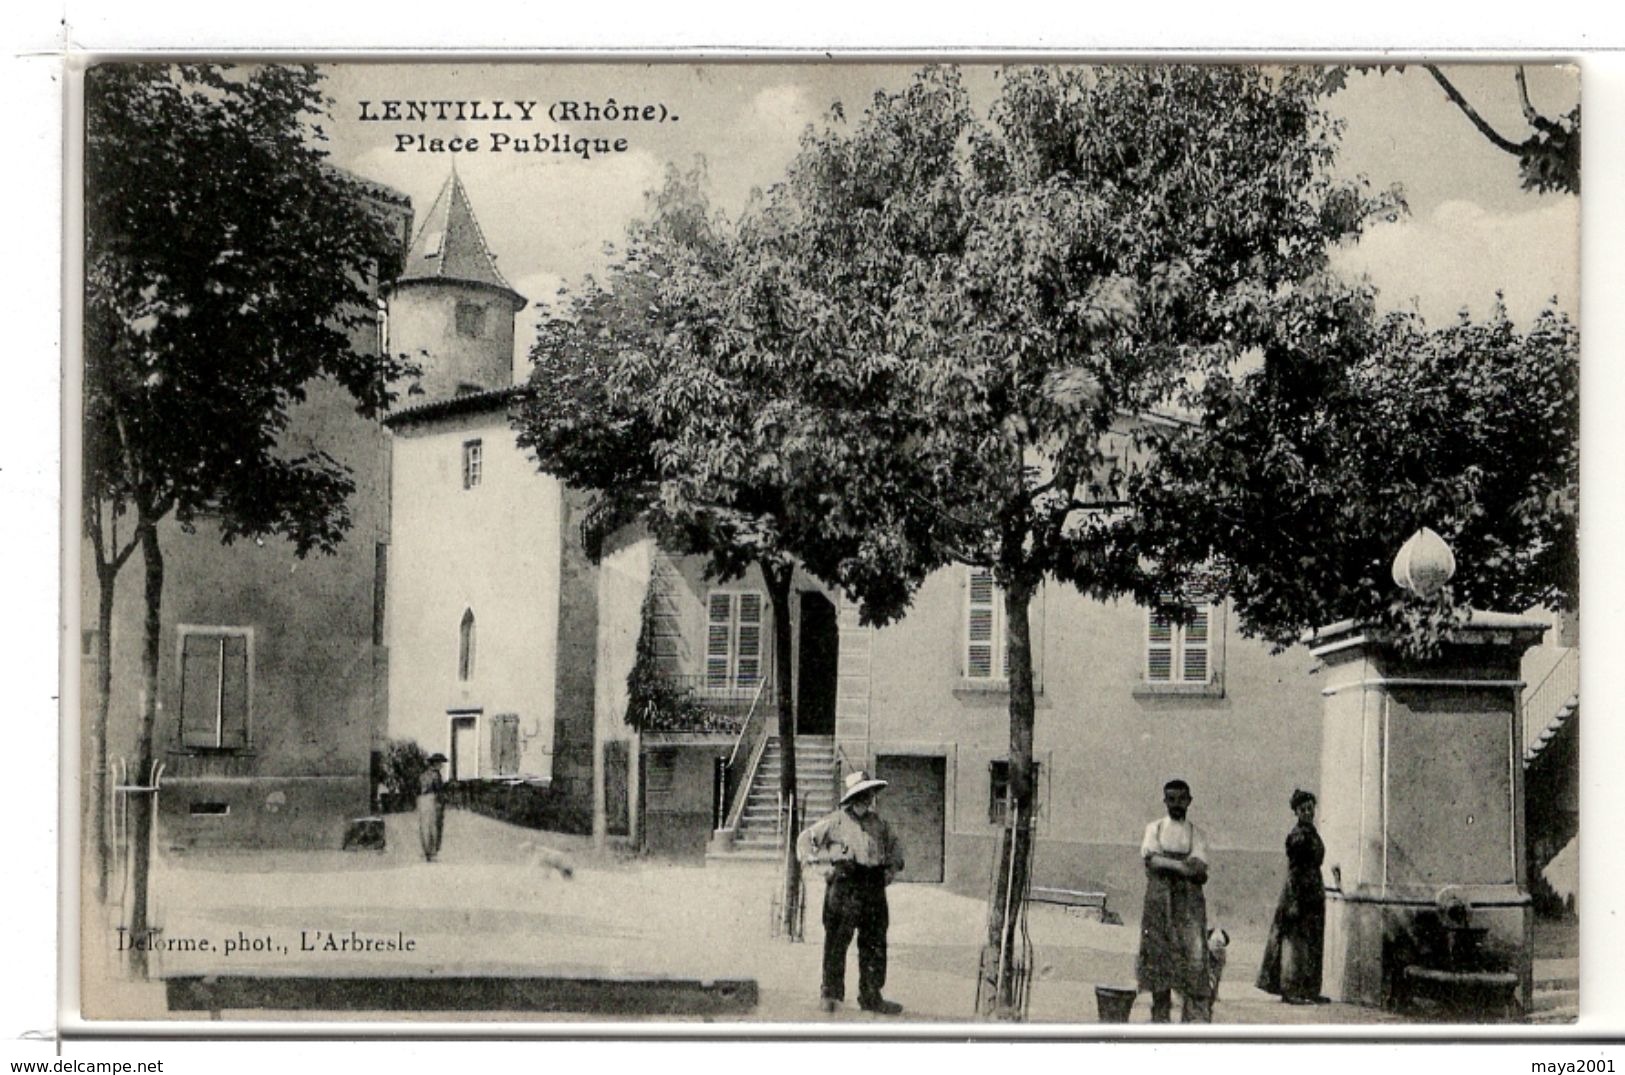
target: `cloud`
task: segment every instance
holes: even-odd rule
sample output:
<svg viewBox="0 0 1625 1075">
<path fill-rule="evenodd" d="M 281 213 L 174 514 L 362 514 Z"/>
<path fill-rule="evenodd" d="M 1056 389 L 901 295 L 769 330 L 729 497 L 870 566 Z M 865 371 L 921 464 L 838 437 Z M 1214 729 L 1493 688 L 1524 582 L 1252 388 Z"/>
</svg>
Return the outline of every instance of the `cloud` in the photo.
<svg viewBox="0 0 1625 1075">
<path fill-rule="evenodd" d="M 1577 312 L 1579 296 L 1578 263 L 1579 212 L 1577 199 L 1551 199 L 1525 211 L 1490 211 L 1470 201 L 1448 200 L 1440 203 L 1429 215 L 1375 228 L 1356 245 L 1335 252 L 1333 266 L 1351 278 L 1366 275 L 1379 290 L 1379 304 L 1386 309 L 1416 309 L 1434 325 L 1452 320 L 1464 306 L 1477 318 L 1488 314 L 1498 290 L 1504 293 L 1508 310 L 1515 322 L 1529 323 L 1555 296 L 1559 307 L 1572 315 Z"/>
<path fill-rule="evenodd" d="M 747 113 L 747 121 L 772 130 L 786 130 L 797 136 L 808 123 L 818 118 L 818 110 L 811 105 L 809 95 L 804 86 L 781 84 L 762 89 L 753 98 Z"/>
</svg>

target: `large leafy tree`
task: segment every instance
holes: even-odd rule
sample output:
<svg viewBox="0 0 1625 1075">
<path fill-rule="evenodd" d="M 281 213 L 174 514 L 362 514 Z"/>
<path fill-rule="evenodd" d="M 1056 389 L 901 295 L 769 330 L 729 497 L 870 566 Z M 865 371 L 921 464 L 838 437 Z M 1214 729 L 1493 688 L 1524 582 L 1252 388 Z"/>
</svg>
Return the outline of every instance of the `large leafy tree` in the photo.
<svg viewBox="0 0 1625 1075">
<path fill-rule="evenodd" d="M 328 379 L 349 392 L 362 416 L 378 415 L 407 364 L 360 343 L 374 314 L 368 286 L 399 257 L 395 234 L 371 208 L 363 185 L 325 164 L 320 123 L 326 107 L 314 68 L 282 66 L 243 68 L 198 64 L 103 64 L 86 77 L 83 523 L 93 548 L 99 587 L 99 672 L 92 791 L 100 890 L 105 892 L 106 831 L 103 811 L 114 584 L 121 568 L 139 552 L 144 568 L 145 615 L 136 771 L 143 780 L 152 769 L 164 572 L 159 524 L 172 519 L 188 530 L 206 516 L 224 541 L 269 534 L 286 535 L 300 555 L 334 549 L 351 522 L 346 503 L 354 484 L 342 463 L 321 451 L 289 451 L 282 435 L 313 380 Z M 134 890 L 129 927 L 144 931 L 151 803 L 139 796 L 132 805 Z"/>
<path fill-rule="evenodd" d="M 1315 321 L 1283 320 L 1261 366 L 1239 377 L 1216 377 L 1204 384 L 1199 418 L 1161 431 L 1155 455 L 1133 482 L 1136 511 L 1121 522 L 1123 539 L 1158 555 L 1164 586 L 1179 590 L 1195 583 L 1230 596 L 1245 631 L 1285 646 L 1311 630 L 1348 617 L 1383 625 L 1410 649 L 1426 650 L 1472 607 L 1521 610 L 1535 605 L 1572 610 L 1578 599 L 1578 334 L 1565 315 L 1548 310 L 1526 329 L 1517 328 L 1499 305 L 1488 320 L 1430 329 L 1410 314 L 1366 320 L 1354 302 Z M 1436 529 L 1454 548 L 1460 568 L 1454 582 L 1431 601 L 1415 600 L 1388 582 L 1391 561 L 1402 543 L 1422 525 Z"/>
<path fill-rule="evenodd" d="M 772 613 L 775 703 L 781 752 L 780 791 L 786 804 L 797 797 L 794 708 L 791 691 L 791 596 L 798 567 L 832 579 L 832 562 L 853 557 L 874 536 L 850 507 L 846 488 L 878 489 L 850 464 L 863 458 L 852 449 L 880 417 L 805 402 L 819 396 L 819 359 L 835 334 L 832 311 L 815 305 L 747 226 L 743 230 L 712 211 L 706 196 L 703 164 L 689 172 L 670 171 L 663 186 L 651 194 L 647 218 L 634 224 L 602 283 L 591 279 L 564 295 L 554 314 L 540 326 L 529 383 L 514 413 L 519 443 L 533 452 L 541 469 L 597 496 L 588 516 L 591 537 L 633 520 L 643 522 L 670 549 L 703 557 L 708 577 L 731 580 L 756 567 L 764 579 Z M 800 891 L 798 866 L 788 859 L 782 903 L 785 927 L 793 923 Z"/>
<path fill-rule="evenodd" d="M 983 1012 L 1014 1016 L 1020 999 L 1013 961 L 1032 848 L 1034 695 L 1029 609 L 1037 589 L 1051 578 L 1098 597 L 1155 595 L 1156 573 L 1119 530 L 1148 413 L 1191 399 L 1208 377 L 1235 368 L 1267 340 L 1277 312 L 1304 290 L 1322 290 L 1329 246 L 1352 237 L 1371 214 L 1395 211 L 1395 200 L 1329 177 L 1339 129 L 1318 106 L 1331 84 L 1323 71 L 1161 66 L 1002 71 L 987 119 L 977 116 L 955 70 L 927 69 L 902 92 L 877 95 L 859 123 L 807 137 L 787 179 L 769 195 L 757 260 L 779 259 L 789 277 L 836 314 L 825 339 L 804 332 L 842 408 L 886 411 L 891 434 L 863 439 L 864 469 L 884 476 L 884 503 L 852 490 L 865 521 L 885 536 L 836 561 L 831 571 L 876 622 L 899 617 L 924 570 L 957 562 L 988 569 L 1003 595 L 1008 637 L 1011 817 L 992 890 L 980 991 Z"/>
</svg>

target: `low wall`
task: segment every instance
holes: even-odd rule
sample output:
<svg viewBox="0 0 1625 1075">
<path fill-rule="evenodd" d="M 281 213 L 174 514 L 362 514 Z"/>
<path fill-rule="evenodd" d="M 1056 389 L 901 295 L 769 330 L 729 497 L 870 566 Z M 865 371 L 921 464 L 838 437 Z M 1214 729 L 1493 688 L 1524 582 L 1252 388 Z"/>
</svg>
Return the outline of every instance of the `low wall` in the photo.
<svg viewBox="0 0 1625 1075">
<path fill-rule="evenodd" d="M 250 849 L 340 849 L 349 820 L 369 813 L 369 784 L 365 775 L 309 777 L 235 777 L 208 776 L 167 778 L 158 797 L 158 838 L 160 846 L 179 851 L 209 848 Z"/>
<path fill-rule="evenodd" d="M 1039 837 L 1034 854 L 1032 885 L 1106 892 L 1108 908 L 1130 923 L 1138 920 L 1145 889 L 1144 871 L 1137 844 L 1094 844 Z M 1233 934 L 1260 938 L 1266 933 L 1287 871 L 1284 853 L 1214 850 L 1206 892 L 1209 926 L 1222 926 Z M 994 836 L 949 834 L 946 839 L 945 883 L 952 890 L 981 898 L 987 894 L 995 849 Z"/>
<path fill-rule="evenodd" d="M 488 781 L 470 781 L 450 784 L 444 793 L 447 804 L 525 828 L 580 835 L 590 835 L 592 831 L 591 803 L 566 794 L 556 787 Z"/>
</svg>

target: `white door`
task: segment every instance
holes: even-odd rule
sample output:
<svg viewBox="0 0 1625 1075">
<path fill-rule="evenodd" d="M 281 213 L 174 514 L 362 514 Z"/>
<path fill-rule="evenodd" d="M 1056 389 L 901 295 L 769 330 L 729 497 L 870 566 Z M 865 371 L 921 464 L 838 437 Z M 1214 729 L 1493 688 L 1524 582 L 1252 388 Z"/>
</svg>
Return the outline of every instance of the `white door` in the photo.
<svg viewBox="0 0 1625 1075">
<path fill-rule="evenodd" d="M 477 715 L 452 715 L 451 722 L 449 780 L 475 780 L 479 774 L 479 765 L 477 741 Z"/>
</svg>

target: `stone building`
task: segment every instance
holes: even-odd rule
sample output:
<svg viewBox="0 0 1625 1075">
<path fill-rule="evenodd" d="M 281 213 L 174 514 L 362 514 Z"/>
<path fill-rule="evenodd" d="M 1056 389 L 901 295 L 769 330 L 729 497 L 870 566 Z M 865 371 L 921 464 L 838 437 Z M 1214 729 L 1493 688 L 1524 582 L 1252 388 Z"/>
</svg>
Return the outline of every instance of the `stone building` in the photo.
<svg viewBox="0 0 1625 1075">
<path fill-rule="evenodd" d="M 189 532 L 170 517 L 159 526 L 165 563 L 155 756 L 163 767 L 158 830 L 161 847 L 338 847 L 348 820 L 370 810 L 370 755 L 383 732 L 388 706 L 388 650 L 383 631 L 383 590 L 389 540 L 389 436 L 380 423 L 357 416 L 351 397 L 337 384 L 319 381 L 307 386 L 307 399 L 293 411 L 284 442 L 292 452 L 319 448 L 350 469 L 356 488 L 348 506 L 354 524 L 335 553 L 297 558 L 290 543 L 276 538 L 222 545 L 217 522 L 203 515 Z M 126 767 L 135 757 L 145 602 L 138 569 L 126 568 L 115 589 L 108 747 L 115 782 L 141 783 Z M 80 692 L 87 725 L 95 704 L 97 579 L 87 550 L 81 574 Z M 404 195 L 370 184 L 372 205 L 407 246 L 412 209 Z M 356 348 L 381 346 L 377 327 L 354 329 Z M 83 772 L 93 764 L 87 733 Z"/>
</svg>

